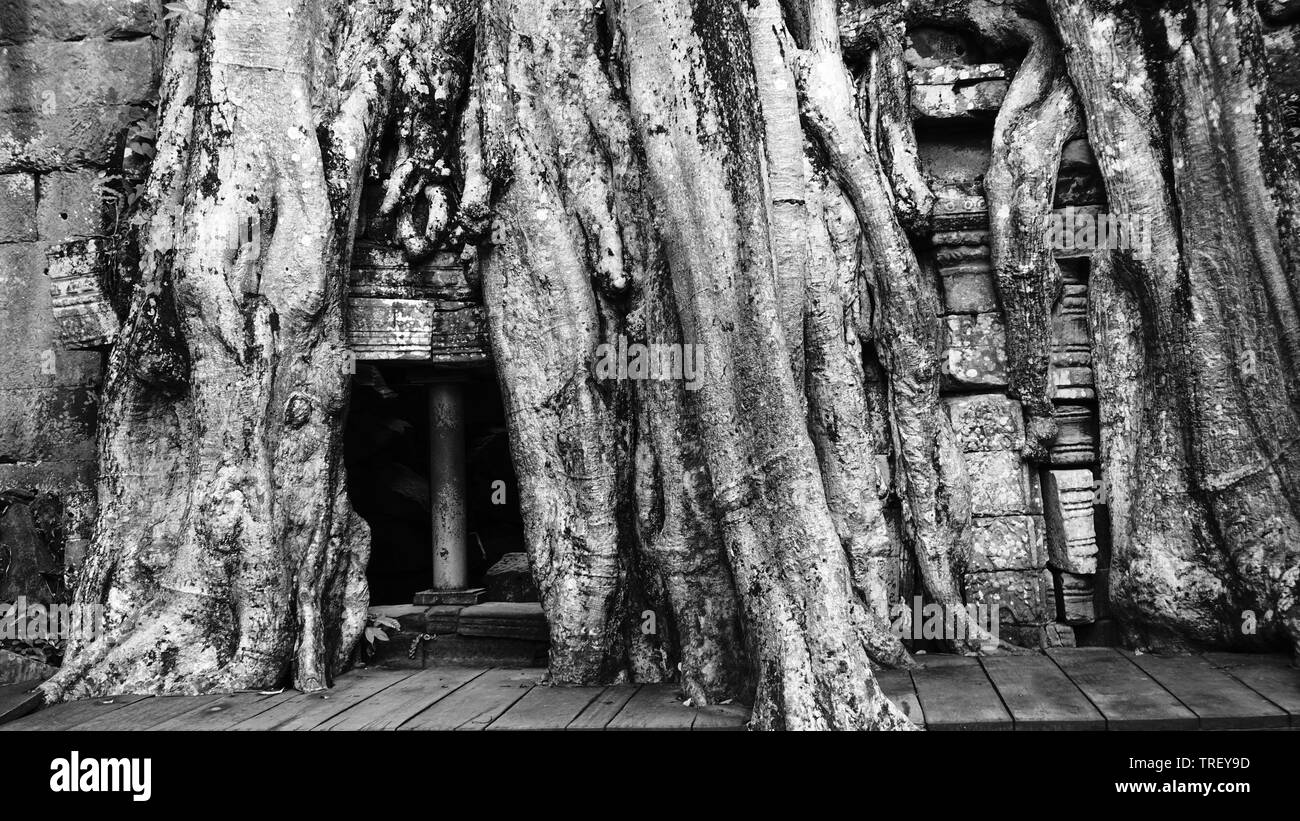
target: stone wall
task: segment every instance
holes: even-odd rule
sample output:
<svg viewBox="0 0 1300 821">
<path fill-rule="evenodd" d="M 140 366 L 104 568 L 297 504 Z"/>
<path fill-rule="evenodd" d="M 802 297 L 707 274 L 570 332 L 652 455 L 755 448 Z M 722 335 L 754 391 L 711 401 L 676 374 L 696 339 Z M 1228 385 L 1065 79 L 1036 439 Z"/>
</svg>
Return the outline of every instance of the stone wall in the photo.
<svg viewBox="0 0 1300 821">
<path fill-rule="evenodd" d="M 103 348 L 65 349 L 56 327 L 46 255 L 75 241 L 102 235 L 113 216 L 115 199 L 108 192 L 120 167 L 127 127 L 148 117 L 155 89 L 158 57 L 154 32 L 158 5 L 147 0 L 0 0 L 0 601 L 12 601 L 18 594 L 44 601 L 63 594 L 62 567 L 77 564 L 87 546 L 94 514 L 95 404 L 102 373 Z"/>
</svg>

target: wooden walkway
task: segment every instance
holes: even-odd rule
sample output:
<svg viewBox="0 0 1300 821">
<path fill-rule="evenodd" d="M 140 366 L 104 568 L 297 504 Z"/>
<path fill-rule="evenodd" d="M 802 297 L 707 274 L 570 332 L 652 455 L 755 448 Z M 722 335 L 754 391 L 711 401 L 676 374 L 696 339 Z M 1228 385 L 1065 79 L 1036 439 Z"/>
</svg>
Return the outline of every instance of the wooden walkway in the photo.
<svg viewBox="0 0 1300 821">
<path fill-rule="evenodd" d="M 248 693 L 187 697 L 122 696 L 73 702 L 33 712 L 37 704 L 15 684 L 0 690 L 0 730 L 529 730 L 540 729 L 635 730 L 744 730 L 749 711 L 740 705 L 684 706 L 674 686 L 540 687 L 544 669 L 443 667 L 420 670 L 365 669 L 344 675 L 332 690 L 320 693 Z M 1045 655 L 985 657 L 924 656 L 925 669 L 880 673 L 883 689 L 918 725 L 940 730 L 1300 729 L 1300 672 L 1283 656 L 1214 653 L 1190 656 L 1139 655 L 1107 648 L 1051 650 Z"/>
</svg>

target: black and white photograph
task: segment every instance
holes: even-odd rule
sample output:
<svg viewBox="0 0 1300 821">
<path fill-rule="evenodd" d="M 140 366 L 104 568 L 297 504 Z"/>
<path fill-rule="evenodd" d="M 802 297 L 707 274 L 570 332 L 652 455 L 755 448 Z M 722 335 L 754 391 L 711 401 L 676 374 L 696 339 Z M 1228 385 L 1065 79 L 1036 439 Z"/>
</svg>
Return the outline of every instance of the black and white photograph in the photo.
<svg viewBox="0 0 1300 821">
<path fill-rule="evenodd" d="M 196 777 L 236 786 L 271 776 L 249 756 L 296 768 L 294 801 L 333 802 L 331 780 L 441 803 L 457 792 L 453 761 L 500 779 L 565 760 L 639 758 L 661 771 L 768 755 L 847 761 L 916 799 L 948 780 L 886 757 L 982 759 L 979 784 L 1032 797 L 1039 810 L 1150 793 L 1196 798 L 1214 812 L 1290 795 L 1300 710 L 1300 0 L 0 0 L 0 773 L 0 815 L 23 806 L 197 807 Z M 715 782 L 760 793 L 754 771 Z"/>
</svg>

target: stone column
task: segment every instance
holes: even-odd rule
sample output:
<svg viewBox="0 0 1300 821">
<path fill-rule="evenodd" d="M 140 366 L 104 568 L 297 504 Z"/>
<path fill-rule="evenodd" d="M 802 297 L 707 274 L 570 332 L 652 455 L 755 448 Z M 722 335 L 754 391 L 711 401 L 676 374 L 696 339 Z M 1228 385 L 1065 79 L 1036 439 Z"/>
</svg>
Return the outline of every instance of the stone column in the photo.
<svg viewBox="0 0 1300 821">
<path fill-rule="evenodd" d="M 463 386 L 460 382 L 444 381 L 431 383 L 428 388 L 428 401 L 430 425 L 430 470 L 432 502 L 433 591 L 465 590 L 468 586 L 465 441 L 465 402 Z"/>
</svg>

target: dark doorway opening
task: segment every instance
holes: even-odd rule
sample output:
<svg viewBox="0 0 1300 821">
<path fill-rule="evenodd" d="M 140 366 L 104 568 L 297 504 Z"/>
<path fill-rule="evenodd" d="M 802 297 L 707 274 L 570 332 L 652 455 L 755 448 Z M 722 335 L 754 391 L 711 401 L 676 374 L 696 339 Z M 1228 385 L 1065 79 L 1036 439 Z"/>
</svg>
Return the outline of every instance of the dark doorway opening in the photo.
<svg viewBox="0 0 1300 821">
<path fill-rule="evenodd" d="M 430 485 L 430 429 L 427 384 L 412 379 L 419 373 L 414 367 L 393 364 L 359 363 L 353 385 L 345 448 L 349 493 L 353 506 L 371 527 L 372 549 L 367 572 L 373 604 L 411 603 L 416 592 L 430 589 L 432 577 L 432 489 Z M 467 554 L 471 584 L 479 584 L 486 570 L 506 553 L 525 551 L 516 477 L 511 460 L 503 406 L 497 384 L 490 374 L 467 374 L 463 383 L 466 406 L 466 499 L 468 526 Z"/>
</svg>

